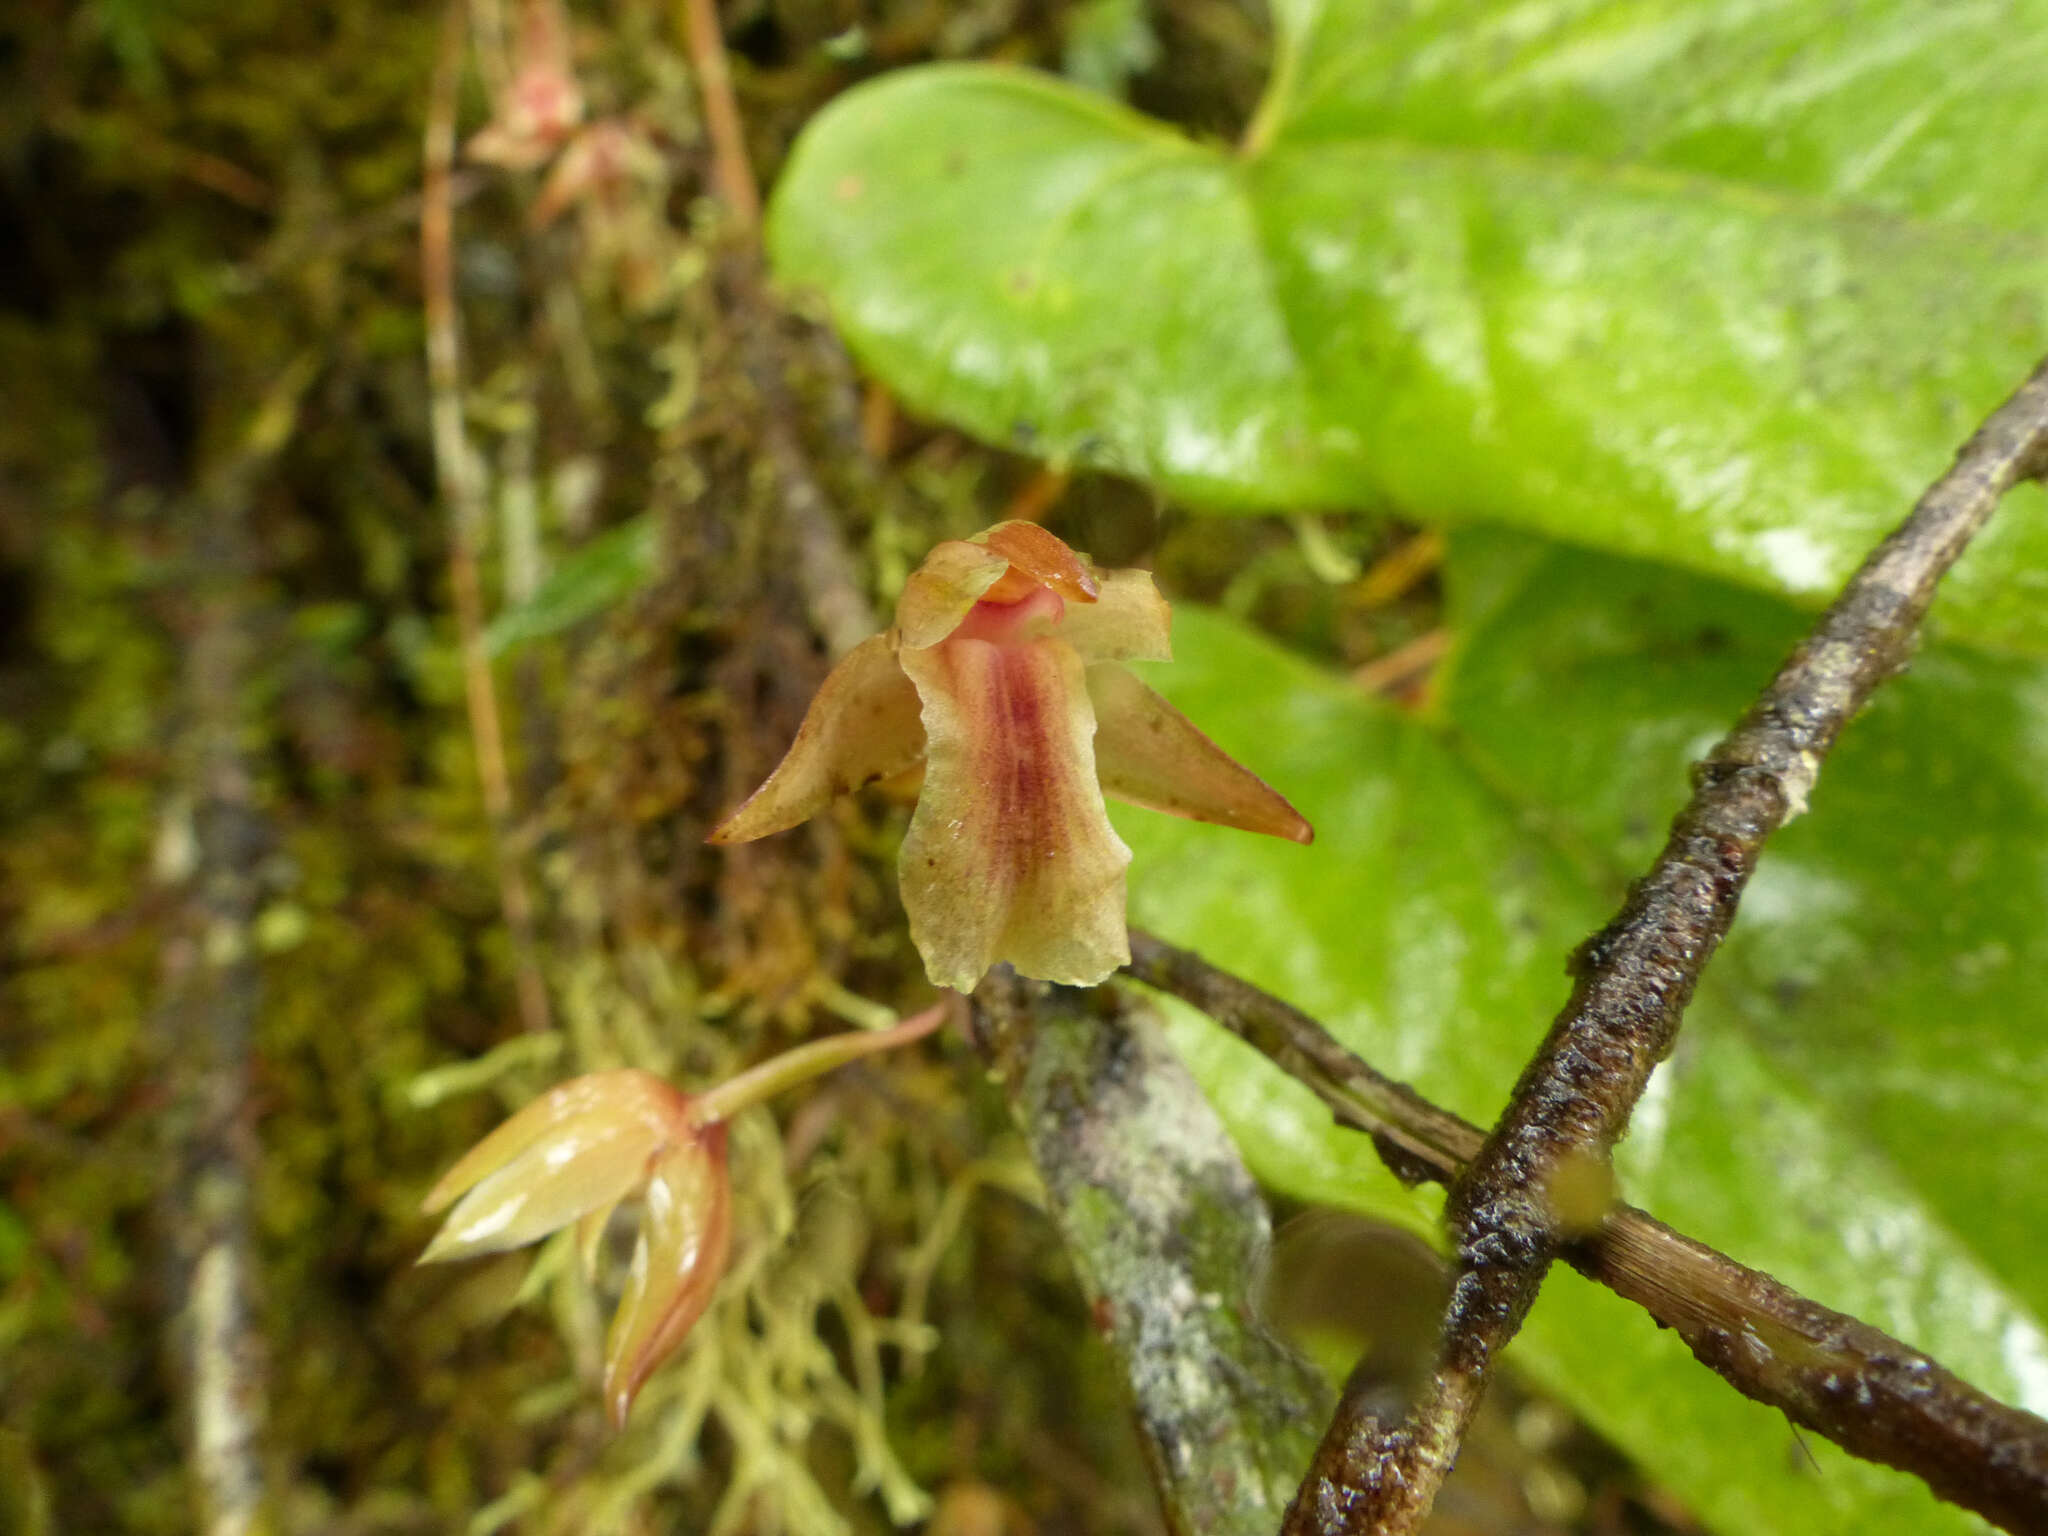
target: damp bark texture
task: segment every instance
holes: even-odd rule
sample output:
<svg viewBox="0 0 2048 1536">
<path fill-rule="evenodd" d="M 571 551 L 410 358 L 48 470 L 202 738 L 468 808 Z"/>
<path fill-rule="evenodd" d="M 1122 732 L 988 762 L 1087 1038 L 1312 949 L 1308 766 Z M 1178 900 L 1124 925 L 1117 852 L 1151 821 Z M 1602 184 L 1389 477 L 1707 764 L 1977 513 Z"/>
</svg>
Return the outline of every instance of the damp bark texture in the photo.
<svg viewBox="0 0 2048 1536">
<path fill-rule="evenodd" d="M 731 69 L 714 0 L 684 0 L 682 30 L 702 101 L 711 154 L 711 183 L 732 225 L 733 243 L 720 264 L 720 281 L 729 311 L 740 317 L 744 368 L 759 398 L 761 444 L 776 490 L 783 530 L 809 619 L 836 659 L 882 628 L 830 500 L 819 481 L 797 428 L 798 410 L 787 383 L 791 361 L 782 312 L 767 291 L 760 241 L 761 200 L 732 83 Z"/>
<path fill-rule="evenodd" d="M 157 1210 L 170 1270 L 171 1352 L 182 1395 L 197 1530 L 204 1536 L 254 1536 L 271 1528 L 263 1472 L 267 1361 L 257 1310 L 252 1224 L 256 1147 L 250 1092 L 251 1050 L 260 992 L 254 931 L 271 837 L 256 806 L 242 744 L 248 641 L 245 630 L 243 485 L 233 483 L 195 508 L 195 600 L 185 682 L 191 723 L 183 745 L 185 790 L 168 808 L 163 877 L 183 898 L 164 952 L 165 995 L 158 1017 L 157 1053 L 169 1094 L 162 1124 L 164 1162 Z"/>
<path fill-rule="evenodd" d="M 1083 991 L 1023 981 L 1002 966 L 974 994 L 974 1029 L 980 1049 L 999 1074 L 1048 1192 L 1052 1212 L 1096 1319 L 1128 1381 L 1134 1409 L 1171 1529 L 1194 1536 L 1270 1536 L 1301 1477 L 1328 1409 L 1329 1395 L 1316 1372 L 1266 1331 L 1247 1300 L 1271 1233 L 1264 1204 L 1213 1109 L 1164 1041 L 1153 1005 L 1114 987 Z"/>
<path fill-rule="evenodd" d="M 1854 1318 L 1835 1311 L 1626 1205 L 1616 1205 L 1596 1233 L 1564 1244 L 1560 1256 L 1586 1278 L 1637 1304 L 1740 1392 L 1861 1457 L 1918 1476 L 1935 1494 L 2017 1533 L 2048 1533 L 2048 1420 L 1994 1399 L 1919 1351 Z M 1484 1131 L 1371 1067 L 1307 1014 L 1197 956 L 1134 930 L 1127 974 L 1185 1000 L 1316 1092 L 1338 1123 L 1369 1136 L 1387 1167 L 1404 1182 L 1454 1186 L 1484 1142 Z"/>
<path fill-rule="evenodd" d="M 1633 886 L 1619 914 L 1572 957 L 1573 992 L 1447 1204 L 1454 1272 L 1431 1390 L 1406 1423 L 1390 1427 L 1362 1404 L 1342 1403 L 1285 1527 L 1296 1536 L 1336 1532 L 1409 1533 L 1425 1519 L 1500 1349 L 1515 1335 L 1565 1237 L 1547 1194 L 1562 1175 L 1605 1162 L 1657 1064 L 1669 1054 L 1696 983 L 1733 921 L 1739 900 L 1767 838 L 1805 806 L 1823 759 L 1878 686 L 1904 668 L 1937 584 L 2011 486 L 2048 468 L 2048 370 L 2038 369 L 1961 450 L 1954 465 L 1866 561 L 1730 734 L 1694 769 L 1694 791 L 1651 870 Z"/>
</svg>

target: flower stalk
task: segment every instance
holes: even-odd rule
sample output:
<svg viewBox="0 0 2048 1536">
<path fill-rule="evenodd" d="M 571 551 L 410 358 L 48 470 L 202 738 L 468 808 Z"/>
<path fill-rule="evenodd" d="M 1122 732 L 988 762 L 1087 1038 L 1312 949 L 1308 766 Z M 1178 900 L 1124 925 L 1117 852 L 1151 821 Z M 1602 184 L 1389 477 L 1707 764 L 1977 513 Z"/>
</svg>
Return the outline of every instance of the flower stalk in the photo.
<svg viewBox="0 0 2048 1536">
<path fill-rule="evenodd" d="M 908 1045 L 932 1033 L 945 1020 L 951 1004 L 942 1001 L 883 1030 L 843 1032 L 801 1045 L 746 1070 L 695 1097 L 695 1114 L 705 1122 L 729 1120 L 744 1110 L 860 1058 Z"/>
</svg>

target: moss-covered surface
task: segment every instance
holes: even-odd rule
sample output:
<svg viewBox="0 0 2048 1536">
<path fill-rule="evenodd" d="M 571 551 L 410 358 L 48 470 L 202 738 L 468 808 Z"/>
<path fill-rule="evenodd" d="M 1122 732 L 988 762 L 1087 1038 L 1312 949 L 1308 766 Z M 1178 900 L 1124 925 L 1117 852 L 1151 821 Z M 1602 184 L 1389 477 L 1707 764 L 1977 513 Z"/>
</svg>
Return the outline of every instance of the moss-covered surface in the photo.
<svg viewBox="0 0 2048 1536">
<path fill-rule="evenodd" d="M 565 1072 L 631 1061 L 703 1081 L 802 1035 L 927 997 L 893 905 L 893 807 L 851 804 L 804 833 L 712 859 L 702 831 L 780 752 L 826 663 L 790 574 L 728 304 L 691 79 L 668 7 L 575 8 L 575 63 L 593 116 L 631 119 L 663 167 L 624 201 L 527 228 L 537 177 L 470 165 L 456 189 L 468 428 L 494 493 L 484 581 L 493 612 L 513 604 L 526 539 L 546 572 L 603 529 L 646 515 L 659 535 L 656 579 L 499 663 L 520 810 L 512 844 L 539 899 L 539 949 L 557 1034 L 523 1036 L 462 693 L 427 415 L 417 226 L 423 128 L 440 8 L 103 3 L 16 12 L 0 47 L 0 924 L 0 1482 L 23 1529 L 177 1531 L 193 1527 L 182 1376 L 166 1340 L 183 1295 L 179 1200 L 162 1151 L 188 1061 L 166 1016 L 168 945 L 192 930 L 195 695 L 184 659 L 218 590 L 201 581 L 219 495 L 237 498 L 228 620 L 243 651 L 230 708 L 262 832 L 241 871 L 256 887 L 257 1006 L 242 1113 L 258 1148 L 251 1210 L 268 1381 L 267 1459 L 279 1525 L 297 1531 L 868 1530 L 990 1496 L 1045 1529 L 1144 1528 L 1141 1471 L 1107 1377 L 998 1106 L 945 1051 L 853 1072 L 734 1135 L 745 1238 L 732 1278 L 685 1360 L 651 1386 L 624 1436 L 604 1430 L 593 1385 L 605 1308 L 556 1253 L 416 1272 L 426 1183 L 499 1115 Z M 790 351 L 805 443 L 857 549 L 896 569 L 939 530 L 977 527 L 1024 470 L 928 443 L 886 478 L 850 435 L 844 370 L 814 339 Z M 877 61 L 1002 46 L 1057 53 L 1057 18 L 878 7 L 868 64 L 835 65 L 818 47 L 846 24 L 830 7 L 752 8 L 735 23 L 743 98 L 763 168 L 811 106 Z M 459 121 L 468 134 L 490 113 L 488 40 L 470 52 Z M 1075 1422 L 1047 1408 L 1079 1400 L 1107 1405 Z"/>
<path fill-rule="evenodd" d="M 962 1042 L 855 1069 L 734 1128 L 742 1246 L 717 1304 L 617 1437 L 605 1429 L 594 1386 L 617 1264 L 586 1286 L 560 1248 L 420 1272 L 428 1182 L 503 1113 L 567 1073 L 630 1063 L 705 1082 L 810 1033 L 920 1005 L 929 996 L 893 897 L 901 805 L 866 797 L 782 838 L 713 856 L 702 834 L 774 762 L 826 667 L 788 544 L 727 223 L 717 213 L 677 11 L 638 0 L 573 7 L 573 63 L 592 118 L 625 125 L 645 153 L 638 172 L 533 228 L 539 174 L 465 163 L 454 187 L 466 429 L 488 489 L 484 603 L 502 616 L 553 571 L 582 583 L 495 664 L 517 809 L 503 848 L 529 884 L 552 1031 L 522 1030 L 492 827 L 481 803 L 450 595 L 447 515 L 436 488 L 419 269 L 421 146 L 442 16 L 438 6 L 98 0 L 19 7 L 0 26 L 0 1363 L 0 1521 L 27 1531 L 192 1530 L 188 1395 L 170 1327 L 186 1298 L 189 1194 L 164 1148 L 247 1147 L 256 1334 L 268 1357 L 263 1462 L 278 1528 L 312 1532 L 876 1531 L 928 1517 L 935 1533 L 1158 1530 L 1127 1395 L 1060 1250 L 1023 1142 Z M 1144 13 L 1166 61 L 1129 83 L 1142 104 L 1218 133 L 1240 124 L 1262 75 L 1259 28 L 1230 6 L 750 2 L 725 8 L 751 150 L 764 179 L 816 105 L 868 71 L 925 57 L 975 55 L 1074 64 L 1113 80 L 1120 13 Z M 795 432 L 877 603 L 935 537 L 972 531 L 1049 488 L 1034 467 L 895 418 L 819 336 L 773 325 Z M 1348 609 L 1318 566 L 1376 552 L 1395 530 L 1184 521 L 1128 484 L 1065 486 L 1051 521 L 1110 563 L 1155 553 L 1172 582 L 1349 662 L 1392 648 L 1432 622 L 1432 593 Z M 221 1069 L 186 1046 L 179 944 L 209 942 L 203 871 L 225 864 L 247 895 L 251 1032 L 222 1126 L 190 1112 Z M 489 118 L 519 6 L 478 0 L 457 115 L 465 136 Z M 244 773 L 251 836 L 229 848 L 202 839 L 208 741 Z M 187 663 L 205 633 L 233 640 L 228 683 Z"/>
<path fill-rule="evenodd" d="M 1095 1319 L 1120 1364 L 1174 1531 L 1260 1536 L 1276 1528 L 1304 1472 L 1333 1402 L 1324 1380 L 1268 1331 L 1254 1301 L 1271 1234 L 1265 1207 L 1218 1117 L 1167 1043 L 1155 1007 L 1131 991 L 1053 988 L 997 972 L 975 994 L 982 1047 L 1004 1079 L 1011 1107 L 1046 1183 L 1052 1214 L 1075 1260 Z"/>
</svg>

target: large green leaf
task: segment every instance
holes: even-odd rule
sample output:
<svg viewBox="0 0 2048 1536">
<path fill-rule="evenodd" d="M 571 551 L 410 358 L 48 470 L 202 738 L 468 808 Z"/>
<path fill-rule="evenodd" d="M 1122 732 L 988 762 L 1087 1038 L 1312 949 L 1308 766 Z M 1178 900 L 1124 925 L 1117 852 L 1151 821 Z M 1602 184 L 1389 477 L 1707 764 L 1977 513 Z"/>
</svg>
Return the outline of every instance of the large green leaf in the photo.
<svg viewBox="0 0 2048 1536">
<path fill-rule="evenodd" d="M 1322 6 L 1280 5 L 1280 54 L 1267 100 L 1242 152 L 1206 144 L 1045 76 L 995 67 L 939 66 L 890 74 L 840 97 L 805 130 L 776 194 L 769 240 L 781 276 L 818 292 L 861 358 L 916 406 L 1001 443 L 1132 473 L 1214 507 L 1395 505 L 1422 519 L 1492 519 L 1809 598 L 1830 590 L 2048 345 L 2048 253 L 2038 188 L 2048 184 L 2048 115 L 2037 105 L 2048 1 L 1762 5 L 1755 0 L 1455 0 Z M 1943 612 L 1957 635 L 2018 647 L 2048 647 L 2048 519 L 2010 517 L 1958 571 Z"/>
<path fill-rule="evenodd" d="M 2048 1157 L 2048 1051 L 2038 977 L 2048 953 L 2048 669 L 1935 648 L 1854 727 L 1819 782 L 1812 811 L 1775 843 L 1619 1158 L 1626 1195 L 1700 1238 L 1915 1343 L 1993 1392 L 2048 1408 L 2048 1249 L 2037 1220 Z M 1313 1010 L 1367 1058 L 1482 1123 L 1490 1120 L 1567 990 L 1563 957 L 1612 910 L 1685 794 L 1685 769 L 1768 675 L 1802 620 L 1779 602 L 1640 562 L 1596 558 L 1521 537 L 1464 535 L 1451 565 L 1463 644 L 1437 718 L 1401 717 L 1211 614 L 1180 615 L 1175 663 L 1150 674 L 1184 709 L 1286 791 L 1319 827 L 1309 850 L 1129 812 L 1118 825 L 1134 846 L 1136 918 Z M 1727 1533 L 1947 1533 L 1980 1528 L 1903 1476 L 1854 1462 L 1808 1436 L 1809 1463 L 1782 1418 L 1738 1397 L 1639 1314 L 1565 1272 L 1548 1286 L 1514 1355 Z M 1419 1203 L 1302 1093 L 1203 1022 L 1181 1014 L 1177 1035 L 1261 1177 L 1288 1191 L 1416 1223 Z"/>
</svg>

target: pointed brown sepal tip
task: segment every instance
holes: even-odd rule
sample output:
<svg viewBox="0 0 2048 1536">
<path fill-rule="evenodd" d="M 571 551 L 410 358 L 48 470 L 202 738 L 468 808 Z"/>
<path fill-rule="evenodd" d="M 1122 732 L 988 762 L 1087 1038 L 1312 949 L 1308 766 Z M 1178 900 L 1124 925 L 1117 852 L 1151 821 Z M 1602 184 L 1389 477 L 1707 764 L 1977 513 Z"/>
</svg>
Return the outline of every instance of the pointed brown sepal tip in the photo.
<svg viewBox="0 0 2048 1536">
<path fill-rule="evenodd" d="M 704 838 L 705 845 L 727 847 L 744 845 L 792 828 L 801 823 L 787 821 L 784 815 L 773 815 L 777 808 L 758 791 L 718 822 Z"/>
<path fill-rule="evenodd" d="M 919 695 L 897 662 L 893 635 L 885 633 L 863 641 L 838 662 L 820 686 L 786 755 L 765 782 L 712 829 L 705 841 L 712 845 L 744 844 L 790 828 L 811 818 L 840 794 L 912 768 L 924 754 Z M 988 552 L 962 545 L 984 560 Z"/>
<path fill-rule="evenodd" d="M 1094 745 L 1097 769 L 1103 791 L 1128 802 L 1170 814 L 1306 844 L 1314 839 L 1312 826 L 1282 795 L 1222 750 L 1167 701 L 1120 664 L 1102 663 L 1088 668 L 1087 686 L 1095 705 L 1098 727 Z"/>
<path fill-rule="evenodd" d="M 1307 846 L 1313 844 L 1316 835 L 1313 826 L 1293 806 L 1256 776 L 1244 770 L 1244 779 L 1258 791 L 1257 798 L 1237 808 L 1236 815 L 1218 815 L 1214 808 L 1196 809 L 1175 809 L 1173 813 Z"/>
</svg>

